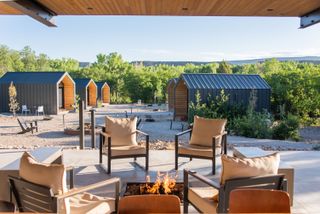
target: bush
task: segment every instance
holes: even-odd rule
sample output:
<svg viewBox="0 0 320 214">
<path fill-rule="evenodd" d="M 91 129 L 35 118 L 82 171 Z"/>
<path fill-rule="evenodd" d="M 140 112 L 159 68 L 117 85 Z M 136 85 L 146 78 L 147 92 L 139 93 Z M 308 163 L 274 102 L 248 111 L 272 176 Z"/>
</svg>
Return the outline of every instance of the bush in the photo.
<svg viewBox="0 0 320 214">
<path fill-rule="evenodd" d="M 298 131 L 299 125 L 299 118 L 296 116 L 289 114 L 288 116 L 283 118 L 278 124 L 273 127 L 273 139 L 281 139 L 279 140 L 292 139 L 297 141 L 300 139 Z"/>
<path fill-rule="evenodd" d="M 257 112 L 248 112 L 248 114 L 238 118 L 234 119 L 233 123 L 233 127 L 232 130 L 234 134 L 247 137 L 258 138 L 271 138 L 272 136 L 272 131 L 271 127 L 272 123 L 272 119 L 270 115 L 269 114 L 265 112 L 261 113 Z"/>
</svg>

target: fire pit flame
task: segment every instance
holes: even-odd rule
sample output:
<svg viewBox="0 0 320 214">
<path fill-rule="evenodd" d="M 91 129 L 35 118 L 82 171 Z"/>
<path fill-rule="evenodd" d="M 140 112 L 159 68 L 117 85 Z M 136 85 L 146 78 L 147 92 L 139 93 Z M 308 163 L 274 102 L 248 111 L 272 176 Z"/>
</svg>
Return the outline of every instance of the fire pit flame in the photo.
<svg viewBox="0 0 320 214">
<path fill-rule="evenodd" d="M 158 171 L 156 180 L 152 186 L 150 184 L 150 176 L 146 176 L 146 192 L 152 194 L 160 194 L 160 189 L 162 188 L 164 193 L 166 194 L 170 194 L 175 187 L 176 183 L 175 177 L 176 179 L 177 175 L 173 177 L 171 176 L 167 173 L 166 174 L 162 174 Z"/>
</svg>

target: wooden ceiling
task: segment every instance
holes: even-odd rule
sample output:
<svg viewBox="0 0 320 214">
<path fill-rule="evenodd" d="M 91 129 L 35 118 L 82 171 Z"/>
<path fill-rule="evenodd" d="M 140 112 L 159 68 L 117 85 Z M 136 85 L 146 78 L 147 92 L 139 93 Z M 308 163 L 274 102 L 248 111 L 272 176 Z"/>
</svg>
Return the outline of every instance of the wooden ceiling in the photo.
<svg viewBox="0 0 320 214">
<path fill-rule="evenodd" d="M 58 15 L 158 15 L 181 16 L 278 16 L 299 17 L 317 9 L 320 8 L 320 0 L 36 0 L 41 4 Z M 21 14 L 22 13 L 0 2 L 0 14 L 15 15 Z"/>
</svg>

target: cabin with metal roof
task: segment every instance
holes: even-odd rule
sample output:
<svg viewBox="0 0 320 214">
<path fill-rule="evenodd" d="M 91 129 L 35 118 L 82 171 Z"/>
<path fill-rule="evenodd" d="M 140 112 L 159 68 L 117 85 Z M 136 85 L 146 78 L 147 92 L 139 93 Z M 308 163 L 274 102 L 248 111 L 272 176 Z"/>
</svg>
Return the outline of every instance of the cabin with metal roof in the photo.
<svg viewBox="0 0 320 214">
<path fill-rule="evenodd" d="M 8 90 L 12 81 L 15 86 L 17 91 L 17 101 L 20 106 L 20 111 L 22 105 L 27 105 L 28 109 L 34 112 L 38 106 L 44 106 L 44 114 L 57 114 L 61 111 L 68 110 L 73 110 L 73 106 L 75 102 L 75 83 L 67 72 L 7 72 L 0 80 L 0 112 L 9 112 L 9 94 Z"/>
<path fill-rule="evenodd" d="M 101 100 L 103 104 L 104 103 L 110 103 L 110 88 L 108 84 L 106 83 L 108 82 L 96 82 L 96 84 L 98 88 L 98 100 Z"/>
<path fill-rule="evenodd" d="M 174 101 L 174 118 L 185 120 L 188 118 L 189 106 L 191 102 L 196 103 L 196 95 L 199 91 L 201 99 L 201 102 L 207 102 L 211 99 L 219 95 L 223 89 L 225 94 L 229 96 L 229 100 L 228 101 L 230 105 L 243 105 L 248 107 L 250 95 L 255 91 L 256 99 L 255 111 L 262 111 L 263 109 L 270 110 L 270 104 L 271 88 L 265 80 L 258 75 L 229 74 L 182 74 L 175 86 Z"/>
<path fill-rule="evenodd" d="M 97 86 L 95 82 L 91 79 L 74 79 L 74 80 L 76 84 L 76 94 L 80 96 L 80 99 L 84 101 L 84 109 L 88 109 L 86 108 L 90 106 L 92 107 L 96 107 L 97 105 Z"/>
<path fill-rule="evenodd" d="M 173 111 L 174 109 L 174 89 L 176 84 L 178 80 L 178 78 L 173 78 L 168 81 L 167 88 L 167 97 L 168 107 L 169 111 Z"/>
</svg>

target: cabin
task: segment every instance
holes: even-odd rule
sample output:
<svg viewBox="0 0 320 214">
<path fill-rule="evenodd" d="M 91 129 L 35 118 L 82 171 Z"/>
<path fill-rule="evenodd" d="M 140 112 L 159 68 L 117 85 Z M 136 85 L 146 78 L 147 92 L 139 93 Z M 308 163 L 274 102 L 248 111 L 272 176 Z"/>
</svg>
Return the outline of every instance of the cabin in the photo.
<svg viewBox="0 0 320 214">
<path fill-rule="evenodd" d="M 96 84 L 98 88 L 98 100 L 101 100 L 103 104 L 104 103 L 110 103 L 110 88 L 108 84 L 106 83 L 108 82 L 96 82 Z"/>
<path fill-rule="evenodd" d="M 178 80 L 178 78 L 173 78 L 168 81 L 167 88 L 167 97 L 168 107 L 169 111 L 173 111 L 174 109 L 174 89 L 176 84 Z"/>
<path fill-rule="evenodd" d="M 20 111 L 22 105 L 27 105 L 28 109 L 34 112 L 38 106 L 44 106 L 44 114 L 57 114 L 61 111 L 69 110 L 73 110 L 75 108 L 73 106 L 75 102 L 75 83 L 74 81 L 67 72 L 7 72 L 0 80 L 0 112 L 9 112 L 9 95 L 8 89 L 12 81 L 15 86 L 17 91 L 17 101 L 20 105 Z"/>
<path fill-rule="evenodd" d="M 248 106 L 250 96 L 254 91 L 256 99 L 255 111 L 270 110 L 270 104 L 271 88 L 264 79 L 257 75 L 231 74 L 204 74 L 200 73 L 198 74 L 182 74 L 176 84 L 174 91 L 174 119 L 186 120 L 188 118 L 189 106 L 191 102 L 196 103 L 196 94 L 200 93 L 201 102 L 208 102 L 210 98 L 213 98 L 219 95 L 223 89 L 224 93 L 229 96 L 228 104 L 233 105 L 241 105 Z"/>
<path fill-rule="evenodd" d="M 74 79 L 74 80 L 76 84 L 76 94 L 80 96 L 80 99 L 84 101 L 84 109 L 86 109 L 90 106 L 91 107 L 96 107 L 97 105 L 97 86 L 95 83 L 92 79 Z"/>
</svg>

